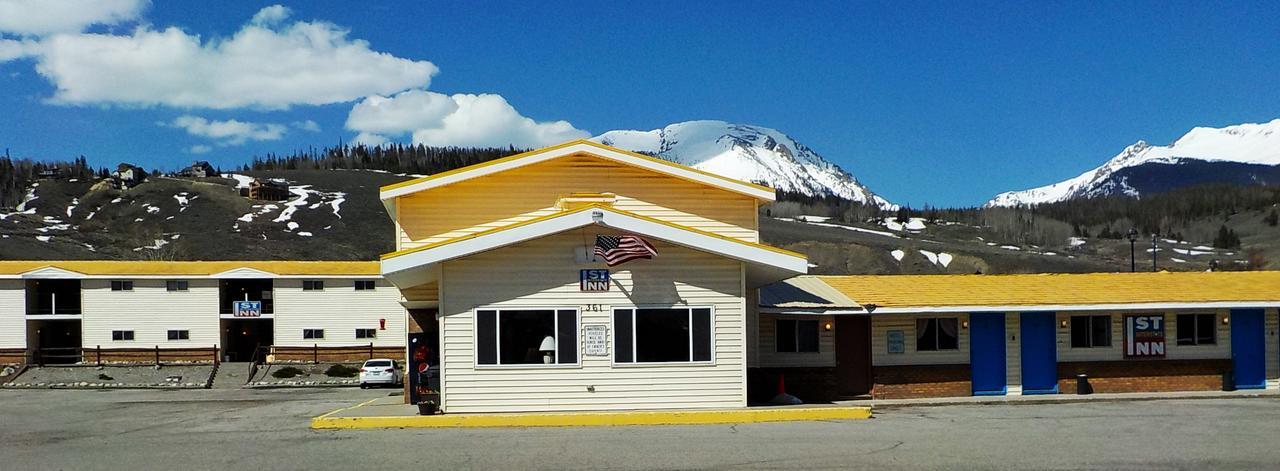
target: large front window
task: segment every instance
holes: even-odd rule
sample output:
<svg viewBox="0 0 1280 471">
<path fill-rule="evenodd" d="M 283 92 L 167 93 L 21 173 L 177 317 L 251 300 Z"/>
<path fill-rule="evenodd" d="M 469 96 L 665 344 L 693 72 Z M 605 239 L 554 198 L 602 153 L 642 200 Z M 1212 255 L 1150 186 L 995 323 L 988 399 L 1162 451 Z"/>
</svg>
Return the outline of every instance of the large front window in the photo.
<svg viewBox="0 0 1280 471">
<path fill-rule="evenodd" d="M 1216 328 L 1215 321 L 1217 317 L 1213 314 L 1178 314 L 1177 319 L 1177 345 L 1216 345 Z"/>
<path fill-rule="evenodd" d="M 478 365 L 499 365 L 576 364 L 578 360 L 578 314 L 576 309 L 484 309 L 476 311 L 476 341 Z"/>
<path fill-rule="evenodd" d="M 614 335 L 615 363 L 653 363 L 710 362 L 712 358 L 712 313 L 710 308 L 639 308 L 639 309 L 614 309 Z"/>
<path fill-rule="evenodd" d="M 1092 316 L 1071 316 L 1071 348 L 1094 348 L 1111 346 L 1111 315 L 1094 315 Z"/>
<path fill-rule="evenodd" d="M 931 351 L 954 350 L 959 349 L 958 334 L 958 318 L 921 318 L 916 321 L 917 351 Z"/>
</svg>

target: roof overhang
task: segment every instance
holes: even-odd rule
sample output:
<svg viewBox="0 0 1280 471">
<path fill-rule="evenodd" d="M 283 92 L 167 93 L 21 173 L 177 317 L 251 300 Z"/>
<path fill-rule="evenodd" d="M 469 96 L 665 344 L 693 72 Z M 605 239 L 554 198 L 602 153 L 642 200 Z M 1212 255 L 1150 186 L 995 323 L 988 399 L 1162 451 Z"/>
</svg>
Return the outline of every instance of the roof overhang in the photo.
<svg viewBox="0 0 1280 471">
<path fill-rule="evenodd" d="M 379 195 L 390 214 L 394 214 L 394 199 L 414 193 L 526 166 L 574 154 L 586 154 L 694 182 L 749 196 L 764 202 L 775 201 L 776 195 L 772 188 L 724 177 L 660 159 L 584 140 L 578 140 L 433 175 L 382 187 Z"/>
<path fill-rule="evenodd" d="M 77 272 L 63 269 L 51 266 L 46 266 L 23 273 L 18 276 L 23 279 L 86 279 L 87 275 Z"/>
<path fill-rule="evenodd" d="M 803 255 L 775 248 L 718 235 L 603 206 L 591 205 L 574 210 L 556 214 L 443 242 L 385 255 L 382 261 L 382 274 L 389 280 L 401 287 L 415 286 L 435 279 L 436 267 L 439 263 L 578 228 L 595 225 L 644 236 L 693 249 L 741 261 L 747 264 L 747 281 L 751 288 L 807 272 L 807 260 Z"/>
</svg>

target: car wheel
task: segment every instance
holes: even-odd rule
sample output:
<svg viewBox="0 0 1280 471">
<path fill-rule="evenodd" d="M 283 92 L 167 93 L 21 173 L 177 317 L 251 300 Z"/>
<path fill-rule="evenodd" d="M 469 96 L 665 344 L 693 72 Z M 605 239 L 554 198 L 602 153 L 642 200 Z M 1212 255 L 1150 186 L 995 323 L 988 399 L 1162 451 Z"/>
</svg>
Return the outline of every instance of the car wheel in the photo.
<svg viewBox="0 0 1280 471">
<path fill-rule="evenodd" d="M 359 387 L 361 388 L 359 389 L 368 389 L 368 387 L 369 387 L 367 383 L 360 383 Z"/>
</svg>

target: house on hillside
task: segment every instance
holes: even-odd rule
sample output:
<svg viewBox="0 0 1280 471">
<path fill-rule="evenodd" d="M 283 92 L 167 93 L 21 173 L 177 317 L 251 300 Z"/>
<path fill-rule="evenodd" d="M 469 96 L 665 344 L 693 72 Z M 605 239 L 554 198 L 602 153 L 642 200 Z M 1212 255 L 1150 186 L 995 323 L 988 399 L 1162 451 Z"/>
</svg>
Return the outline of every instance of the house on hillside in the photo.
<svg viewBox="0 0 1280 471">
<path fill-rule="evenodd" d="M 113 187 L 117 189 L 126 189 L 134 187 L 146 181 L 147 173 L 143 168 L 126 163 L 122 163 L 118 165 L 117 170 L 111 174 Z"/>
<path fill-rule="evenodd" d="M 248 188 L 243 190 L 242 196 L 245 196 L 251 199 L 267 201 L 283 201 L 288 199 L 290 194 L 288 183 L 284 181 L 255 179 L 249 183 Z"/>
<path fill-rule="evenodd" d="M 189 167 L 185 168 L 179 172 L 179 176 L 193 178 L 205 178 L 217 176 L 217 173 L 214 167 L 207 161 L 196 161 Z"/>
</svg>

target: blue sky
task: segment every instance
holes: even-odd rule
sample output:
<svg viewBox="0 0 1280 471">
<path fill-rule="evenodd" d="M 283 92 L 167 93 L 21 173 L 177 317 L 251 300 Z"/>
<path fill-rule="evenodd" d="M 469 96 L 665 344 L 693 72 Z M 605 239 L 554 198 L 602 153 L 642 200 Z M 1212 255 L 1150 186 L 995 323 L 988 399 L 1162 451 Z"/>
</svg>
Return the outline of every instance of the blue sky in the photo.
<svg viewBox="0 0 1280 471">
<path fill-rule="evenodd" d="M 1094 167 L 1137 140 L 1166 145 L 1194 126 L 1220 126 L 1280 118 L 1280 2 L 1207 5 L 1202 2 L 994 2 L 791 3 L 773 2 L 367 2 L 309 1 L 263 10 L 274 2 L 154 2 L 106 0 L 74 10 L 85 19 L 45 25 L 37 15 L 51 15 L 48 2 L 30 18 L 0 18 L 0 144 L 17 156 L 58 159 L 84 154 L 97 166 L 127 161 L 171 169 L 198 158 L 230 167 L 258 154 L 360 140 L 430 141 L 461 144 L 514 142 L 525 145 L 618 129 L 651 129 L 687 119 L 716 119 L 778 128 L 835 162 L 891 201 L 914 205 L 978 205 L 996 193 L 1057 182 Z M 348 52 L 339 61 L 326 61 L 326 44 Z M 282 65 L 282 71 L 255 70 L 255 59 Z M 272 56 L 276 39 L 297 49 Z M 155 47 L 141 56 L 127 52 L 138 43 Z M 19 8 L 29 0 L 1 0 Z"/>
</svg>

